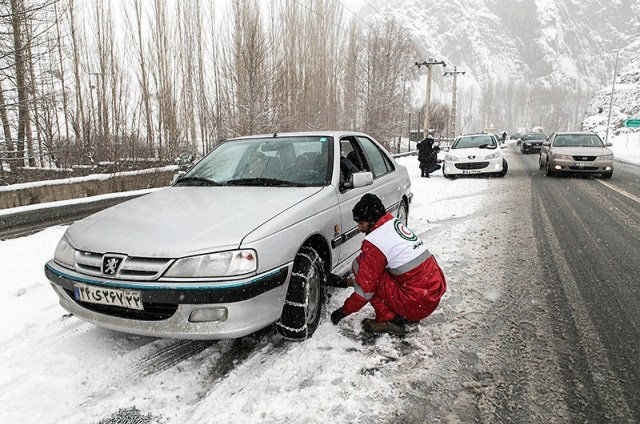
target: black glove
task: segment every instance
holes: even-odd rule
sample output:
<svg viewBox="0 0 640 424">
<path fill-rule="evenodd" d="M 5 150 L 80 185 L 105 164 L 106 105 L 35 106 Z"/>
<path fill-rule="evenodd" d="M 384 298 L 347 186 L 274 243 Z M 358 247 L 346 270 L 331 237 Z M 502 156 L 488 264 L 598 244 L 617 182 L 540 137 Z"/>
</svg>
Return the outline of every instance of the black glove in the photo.
<svg viewBox="0 0 640 424">
<path fill-rule="evenodd" d="M 334 325 L 337 325 L 341 319 L 342 320 L 346 316 L 343 311 L 342 307 L 333 312 L 331 315 L 331 320 Z"/>
</svg>

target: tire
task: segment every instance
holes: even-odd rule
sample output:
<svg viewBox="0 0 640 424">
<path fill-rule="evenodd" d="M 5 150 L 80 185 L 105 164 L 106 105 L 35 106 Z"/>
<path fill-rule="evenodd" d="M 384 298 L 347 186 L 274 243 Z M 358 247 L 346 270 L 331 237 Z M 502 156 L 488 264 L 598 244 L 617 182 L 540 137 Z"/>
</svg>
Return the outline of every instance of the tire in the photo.
<svg viewBox="0 0 640 424">
<path fill-rule="evenodd" d="M 403 200 L 402 200 L 399 205 L 398 212 L 396 217 L 406 226 L 408 226 L 409 209 L 405 201 Z"/>
<path fill-rule="evenodd" d="M 284 307 L 280 320 L 276 322 L 276 330 L 284 337 L 291 340 L 304 340 L 312 336 L 318 326 L 322 312 L 322 308 L 324 301 L 324 288 L 327 277 L 326 273 L 325 262 L 315 249 L 311 247 L 302 247 L 295 257 Z"/>
<path fill-rule="evenodd" d="M 539 158 L 539 170 L 543 170 L 544 169 L 544 165 L 542 164 L 541 155 Z"/>
<path fill-rule="evenodd" d="M 506 175 L 508 171 L 508 164 L 506 160 L 504 158 L 503 160 L 503 170 L 497 174 L 497 176 L 502 178 L 502 177 L 506 176 Z"/>
<path fill-rule="evenodd" d="M 555 176 L 555 173 L 551 168 L 550 162 L 548 158 L 547 157 L 546 166 L 546 175 L 547 177 L 551 177 Z"/>
<path fill-rule="evenodd" d="M 603 173 L 601 176 L 601 178 L 606 179 L 610 179 L 612 177 L 613 173 L 614 172 L 606 172 L 608 173 Z"/>
</svg>

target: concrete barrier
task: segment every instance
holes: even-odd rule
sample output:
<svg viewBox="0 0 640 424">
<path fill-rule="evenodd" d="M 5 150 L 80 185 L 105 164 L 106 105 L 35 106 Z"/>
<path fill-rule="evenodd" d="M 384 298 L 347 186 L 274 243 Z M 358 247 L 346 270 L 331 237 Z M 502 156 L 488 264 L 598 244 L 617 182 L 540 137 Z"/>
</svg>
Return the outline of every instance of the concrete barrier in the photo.
<svg viewBox="0 0 640 424">
<path fill-rule="evenodd" d="M 177 169 L 176 165 L 159 168 L 154 168 L 137 171 L 130 171 L 112 174 L 98 174 L 82 177 L 52 180 L 6 186 L 0 187 L 0 209 L 10 208 L 48 202 L 88 197 L 103 194 L 161 187 L 169 185 Z"/>
</svg>

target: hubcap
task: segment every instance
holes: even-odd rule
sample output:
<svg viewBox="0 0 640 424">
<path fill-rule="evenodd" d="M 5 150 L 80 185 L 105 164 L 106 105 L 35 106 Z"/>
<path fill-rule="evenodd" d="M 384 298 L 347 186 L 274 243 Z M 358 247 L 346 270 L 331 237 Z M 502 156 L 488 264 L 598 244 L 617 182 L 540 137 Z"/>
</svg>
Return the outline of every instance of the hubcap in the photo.
<svg viewBox="0 0 640 424">
<path fill-rule="evenodd" d="M 316 265 L 313 265 L 313 272 L 307 282 L 306 291 L 306 302 L 307 306 L 306 311 L 306 317 L 307 323 L 312 323 L 316 318 L 318 314 L 319 307 L 320 301 L 320 293 L 321 279 L 320 274 Z"/>
</svg>

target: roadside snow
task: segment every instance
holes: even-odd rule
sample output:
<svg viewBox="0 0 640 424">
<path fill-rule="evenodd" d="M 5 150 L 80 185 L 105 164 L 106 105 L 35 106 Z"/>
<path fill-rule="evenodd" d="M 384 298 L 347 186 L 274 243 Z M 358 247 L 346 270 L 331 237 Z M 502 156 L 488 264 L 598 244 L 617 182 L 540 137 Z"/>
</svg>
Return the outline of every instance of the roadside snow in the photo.
<svg viewBox="0 0 640 424">
<path fill-rule="evenodd" d="M 156 339 L 123 334 L 99 328 L 68 315 L 57 303 L 57 298 L 43 274 L 43 264 L 50 258 L 66 227 L 52 227 L 31 236 L 0 242 L 0 268 L 3 272 L 0 297 L 0 422 L 77 423 L 96 423 L 103 419 L 140 414 L 146 420 L 149 414 L 167 423 L 288 422 L 324 423 L 393 421 L 394 404 L 410 390 L 408 376 L 417 370 L 424 378 L 446 358 L 434 357 L 434 349 L 450 351 L 450 342 L 460 335 L 469 319 L 451 320 L 453 314 L 449 309 L 472 311 L 480 300 L 468 294 L 460 258 L 473 261 L 476 247 L 466 236 L 479 213 L 484 193 L 500 189 L 496 179 L 468 178 L 448 181 L 438 172 L 428 179 L 420 178 L 416 156 L 397 159 L 410 170 L 414 198 L 409 216 L 410 227 L 421 235 L 445 271 L 448 278 L 448 291 L 439 310 L 421 324 L 418 331 L 404 339 L 384 336 L 374 340 L 363 336 L 360 320 L 372 314 L 370 306 L 333 327 L 327 316 L 350 294 L 349 290 L 331 290 L 324 318 L 312 339 L 299 343 L 288 343 L 270 331 L 241 339 L 215 342 Z"/>
<path fill-rule="evenodd" d="M 163 188 L 152 188 L 148 189 L 136 190 L 121 192 L 111 193 L 81 198 L 64 200 L 52 202 L 48 202 L 22 206 L 4 209 L 0 209 L 0 216 L 1 216 L 30 211 L 69 206 L 86 203 L 90 203 L 102 200 L 123 197 L 147 194 L 161 189 Z"/>
<path fill-rule="evenodd" d="M 629 132 L 611 137 L 611 141 L 613 145 L 611 148 L 614 153 L 614 158 L 618 161 L 640 165 L 640 132 L 630 132 Z"/>
<path fill-rule="evenodd" d="M 50 185 L 73 184 L 72 183 L 110 179 L 116 177 L 137 175 L 160 172 L 167 171 L 174 171 L 178 169 L 178 165 L 170 165 L 168 166 L 132 171 L 127 171 L 108 174 L 93 174 L 81 177 L 74 177 L 61 179 L 57 179 L 15 184 L 0 187 L 0 191 L 12 191 L 21 189 L 25 189 Z"/>
</svg>

